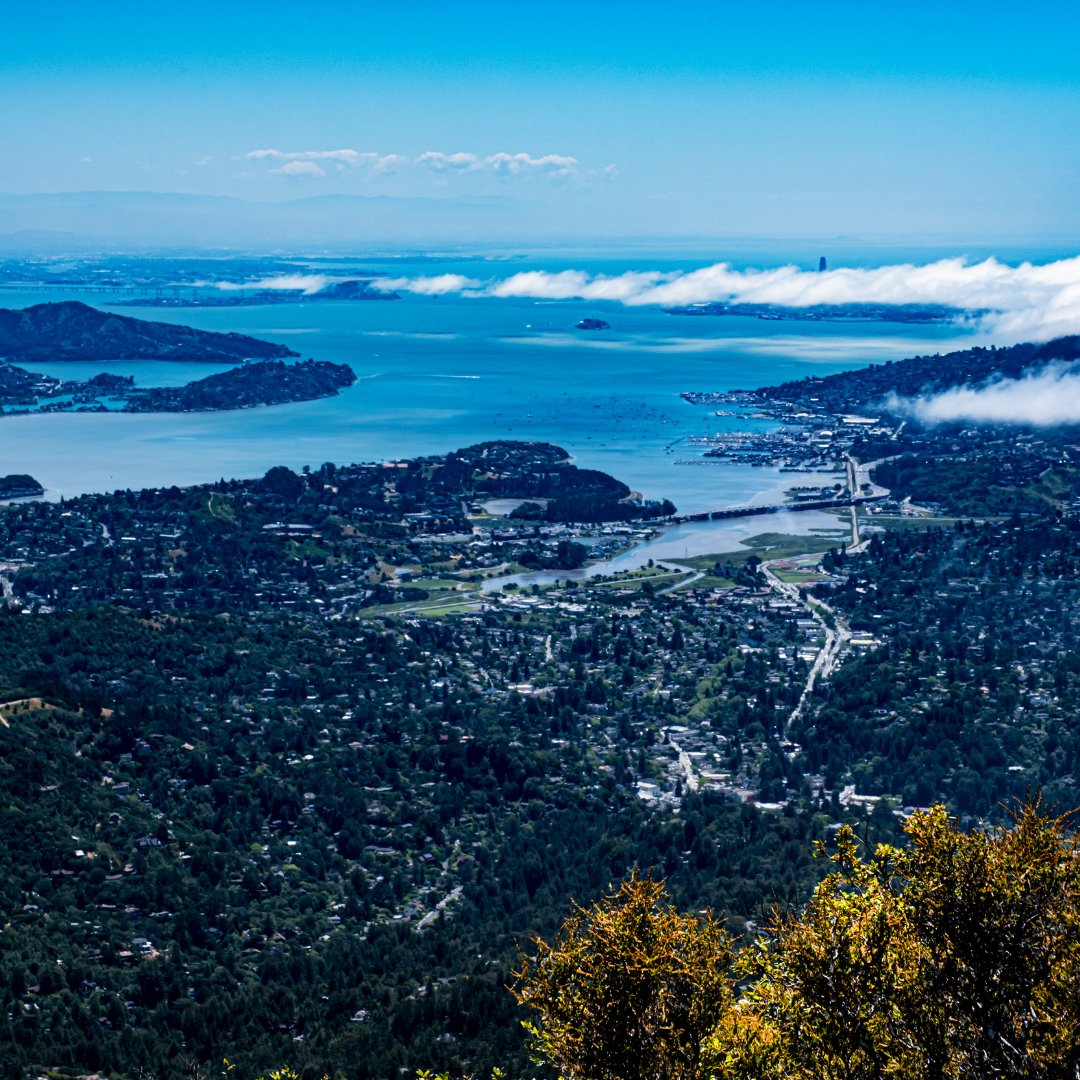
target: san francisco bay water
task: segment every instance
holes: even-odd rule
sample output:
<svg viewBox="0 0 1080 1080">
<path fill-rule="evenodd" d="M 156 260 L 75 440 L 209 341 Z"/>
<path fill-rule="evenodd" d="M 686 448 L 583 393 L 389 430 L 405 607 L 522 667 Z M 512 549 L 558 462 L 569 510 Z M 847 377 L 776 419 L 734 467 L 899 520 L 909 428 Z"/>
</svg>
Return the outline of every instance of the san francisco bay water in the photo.
<svg viewBox="0 0 1080 1080">
<path fill-rule="evenodd" d="M 0 417 L 0 473 L 29 472 L 46 486 L 49 499 L 123 488 L 188 484 L 263 474 L 269 467 L 380 460 L 438 453 L 496 438 L 547 440 L 565 448 L 580 465 L 609 471 L 649 498 L 669 497 L 683 512 L 774 500 L 793 478 L 769 467 L 681 463 L 702 458 L 688 438 L 734 427 L 765 426 L 761 420 L 715 416 L 715 410 L 683 402 L 681 391 L 745 388 L 969 345 L 973 337 L 959 327 L 863 323 L 832 323 L 669 315 L 657 309 L 571 301 L 405 295 L 400 300 L 302 303 L 259 307 L 115 309 L 125 315 L 248 334 L 285 343 L 305 356 L 350 364 L 358 382 L 336 398 L 259 409 L 197 414 L 56 414 Z M 139 385 L 175 385 L 219 370 L 208 365 L 145 362 L 98 365 L 35 364 L 35 370 L 78 379 L 102 370 L 135 375 Z M 5 290 L 3 307 L 74 298 L 102 307 L 111 295 Z M 498 267 L 452 263 L 453 270 L 481 278 L 499 272 Z M 604 318 L 612 329 L 586 332 L 573 327 L 586 315 Z"/>
</svg>

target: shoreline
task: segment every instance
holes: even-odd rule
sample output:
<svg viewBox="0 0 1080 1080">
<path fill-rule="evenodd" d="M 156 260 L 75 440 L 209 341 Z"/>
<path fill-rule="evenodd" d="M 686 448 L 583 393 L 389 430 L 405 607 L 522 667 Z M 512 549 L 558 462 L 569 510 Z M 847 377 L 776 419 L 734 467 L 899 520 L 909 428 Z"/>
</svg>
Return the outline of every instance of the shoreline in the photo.
<svg viewBox="0 0 1080 1080">
<path fill-rule="evenodd" d="M 328 304 L 304 311 L 304 305 L 274 305 L 274 333 L 306 331 L 305 353 L 352 366 L 359 382 L 340 394 L 287 403 L 290 407 L 143 413 L 110 411 L 104 424 L 95 420 L 102 413 L 13 414 L 36 417 L 21 424 L 0 424 L 0 459 L 8 470 L 29 472 L 41 479 L 48 500 L 119 490 L 210 483 L 222 476 L 252 477 L 278 464 L 297 470 L 326 461 L 355 462 L 436 454 L 496 437 L 549 442 L 565 447 L 574 463 L 606 472 L 647 498 L 669 498 L 683 515 L 728 506 L 779 502 L 791 479 L 770 466 L 737 461 L 706 469 L 675 466 L 695 437 L 714 438 L 735 422 L 753 435 L 774 424 L 752 419 L 716 418 L 680 399 L 689 386 L 723 388 L 852 368 L 866 362 L 866 342 L 827 334 L 830 351 L 824 367 L 814 350 L 824 330 L 819 324 L 803 323 L 798 339 L 777 341 L 766 359 L 740 335 L 750 331 L 739 319 L 697 320 L 726 328 L 709 331 L 710 349 L 682 353 L 677 372 L 657 369 L 656 347 L 669 348 L 670 316 L 637 309 L 625 313 L 617 384 L 605 360 L 585 355 L 580 341 L 570 341 L 551 354 L 541 370 L 516 342 L 538 318 L 534 302 L 510 300 L 480 304 L 445 297 L 437 303 L 405 296 L 398 304 Z M 204 329 L 268 335 L 271 324 L 256 308 L 190 311 L 190 322 Z M 929 346 L 906 330 L 880 330 L 887 355 L 909 354 Z M 484 382 L 429 381 L 432 371 L 467 370 Z M 560 311 L 560 322 L 590 313 L 588 303 L 566 302 Z M 153 361 L 121 367 L 120 371 L 160 380 Z M 769 324 L 754 320 L 754 341 L 769 344 Z M 453 328 L 455 334 L 421 342 L 415 334 L 444 334 Z M 714 360 L 718 349 L 730 354 L 719 368 Z M 27 293 L 25 304 L 44 299 Z"/>
<path fill-rule="evenodd" d="M 636 569 L 646 565 L 648 561 L 679 564 L 680 555 L 684 558 L 731 553 L 746 541 L 765 535 L 806 536 L 823 540 L 825 531 L 837 533 L 837 542 L 850 535 L 850 529 L 836 518 L 821 511 L 803 511 L 796 515 L 780 513 L 771 516 L 779 521 L 776 529 L 762 529 L 760 516 L 657 526 L 657 535 L 647 540 L 637 542 L 610 558 L 598 560 L 576 570 L 547 570 L 529 571 L 487 579 L 481 585 L 481 593 L 495 592 L 512 583 L 521 588 L 569 580 L 580 581 L 601 575 Z M 793 528 L 792 517 L 807 520 L 807 529 Z"/>
</svg>

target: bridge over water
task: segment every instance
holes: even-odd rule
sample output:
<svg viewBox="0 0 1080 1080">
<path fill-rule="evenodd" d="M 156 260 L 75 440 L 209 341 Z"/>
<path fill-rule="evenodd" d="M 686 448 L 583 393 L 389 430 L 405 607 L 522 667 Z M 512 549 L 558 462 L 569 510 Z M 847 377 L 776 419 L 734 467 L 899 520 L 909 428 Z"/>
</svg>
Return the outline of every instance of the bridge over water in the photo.
<svg viewBox="0 0 1080 1080">
<path fill-rule="evenodd" d="M 814 500 L 795 503 L 771 504 L 724 508 L 687 514 L 672 515 L 671 522 L 679 524 L 689 522 L 714 520 L 771 514 L 775 513 L 847 508 L 877 501 L 886 496 L 880 495 L 845 497 L 822 500 Z"/>
</svg>

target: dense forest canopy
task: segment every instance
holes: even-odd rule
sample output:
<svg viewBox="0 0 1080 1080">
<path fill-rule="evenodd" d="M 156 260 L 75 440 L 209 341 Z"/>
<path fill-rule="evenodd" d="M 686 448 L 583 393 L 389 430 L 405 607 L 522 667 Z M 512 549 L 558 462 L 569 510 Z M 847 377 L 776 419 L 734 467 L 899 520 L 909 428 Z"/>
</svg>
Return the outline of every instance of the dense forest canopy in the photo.
<svg viewBox="0 0 1080 1080">
<path fill-rule="evenodd" d="M 550 521 L 551 507 L 612 506 L 632 519 L 642 511 L 616 479 L 570 466 L 561 447 L 496 442 L 417 460 L 270 470 L 260 479 L 11 505 L 0 512 L 0 564 L 7 602 L 0 614 L 0 806 L 7 843 L 0 851 L 0 1041 L 13 1068 L 33 1077 L 52 1067 L 172 1080 L 229 1058 L 247 1076 L 287 1063 L 304 1075 L 376 1079 L 428 1067 L 457 1073 L 531 1069 L 518 1021 L 526 1015 L 506 991 L 521 943 L 555 936 L 571 897 L 587 905 L 636 871 L 663 879 L 678 911 L 713 910 L 723 931 L 738 936 L 766 923 L 772 904 L 798 911 L 828 869 L 811 849 L 847 822 L 869 844 L 902 842 L 901 825 L 918 807 L 944 800 L 966 829 L 1000 820 L 1002 804 L 1040 787 L 1051 805 L 1076 806 L 1080 753 L 1075 714 L 1080 522 L 1063 510 L 876 534 L 859 554 L 821 542 L 795 600 L 769 586 L 767 573 L 788 573 L 768 551 L 702 560 L 698 570 L 660 567 L 525 590 L 479 593 L 482 578 L 520 566 L 577 564 L 589 524 Z M 829 620 L 855 638 L 837 669 L 804 693 Z M 516 519 L 490 518 L 478 504 L 490 496 L 537 507 Z M 465 608 L 415 610 L 419 595 L 466 596 Z"/>
<path fill-rule="evenodd" d="M 216 363 L 234 363 L 244 359 L 261 359 L 296 356 L 288 347 L 236 333 L 222 333 L 138 319 L 101 311 L 77 300 L 38 304 L 22 309 L 0 309 L 0 358 L 21 362 L 149 360 L 202 361 Z"/>
</svg>

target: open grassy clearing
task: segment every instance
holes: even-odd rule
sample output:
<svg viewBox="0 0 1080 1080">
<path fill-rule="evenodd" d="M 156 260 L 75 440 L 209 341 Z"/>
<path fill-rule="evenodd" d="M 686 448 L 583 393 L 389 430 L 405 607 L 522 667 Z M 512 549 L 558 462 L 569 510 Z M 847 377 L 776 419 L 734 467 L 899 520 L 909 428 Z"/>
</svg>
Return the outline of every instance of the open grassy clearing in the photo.
<svg viewBox="0 0 1080 1080">
<path fill-rule="evenodd" d="M 823 575 L 818 572 L 805 570 L 785 569 L 772 568 L 774 574 L 781 582 L 798 584 L 821 579 Z"/>
<path fill-rule="evenodd" d="M 720 588 L 731 588 L 737 583 L 726 577 L 709 574 L 706 575 L 692 583 L 694 588 L 704 590 Z"/>
<path fill-rule="evenodd" d="M 441 590 L 456 591 L 466 591 L 476 588 L 474 584 L 459 579 L 431 577 L 425 578 L 412 579 L 407 583 L 411 586 L 425 589 L 429 591 Z"/>
<path fill-rule="evenodd" d="M 748 539 L 743 548 L 733 551 L 679 558 L 674 561 L 697 570 L 710 571 L 717 563 L 724 564 L 741 565 L 753 554 L 762 559 L 788 558 L 806 554 L 819 554 L 838 547 L 848 538 L 843 535 L 830 536 L 810 535 L 805 536 L 775 533 L 762 533 Z"/>
<path fill-rule="evenodd" d="M 218 492 L 211 492 L 208 497 L 207 510 L 211 516 L 235 525 L 236 521 L 235 511 L 228 496 Z"/>
</svg>

